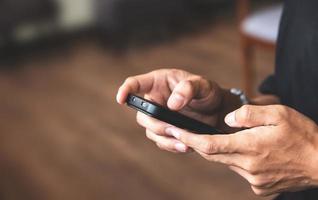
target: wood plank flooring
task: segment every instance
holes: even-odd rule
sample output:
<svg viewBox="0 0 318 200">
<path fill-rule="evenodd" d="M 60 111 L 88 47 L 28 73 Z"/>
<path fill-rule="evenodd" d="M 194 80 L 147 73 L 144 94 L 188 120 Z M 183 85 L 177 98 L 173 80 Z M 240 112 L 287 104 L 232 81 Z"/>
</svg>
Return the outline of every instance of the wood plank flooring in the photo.
<svg viewBox="0 0 318 200">
<path fill-rule="evenodd" d="M 202 32 L 187 36 L 175 41 L 144 49 L 132 49 L 121 55 L 112 53 L 90 40 L 74 42 L 70 49 L 61 49 L 49 55 L 29 59 L 21 64 L 14 70 L 1 70 L 0 76 L 0 198 L 5 200 L 18 199 L 66 199 L 155 200 L 191 200 L 195 199 L 206 200 L 214 199 L 223 200 L 270 199 L 256 197 L 251 191 L 247 183 L 240 177 L 221 165 L 207 162 L 195 154 L 187 155 L 176 155 L 161 151 L 145 138 L 144 131 L 135 122 L 135 112 L 125 107 L 121 107 L 115 103 L 116 90 L 125 77 L 163 67 L 177 67 L 204 75 L 210 79 L 215 80 L 225 87 L 240 87 L 240 78 L 238 38 L 234 22 L 230 20 L 223 20 Z M 272 71 L 273 61 L 272 53 L 258 51 L 257 55 L 258 81 Z"/>
</svg>

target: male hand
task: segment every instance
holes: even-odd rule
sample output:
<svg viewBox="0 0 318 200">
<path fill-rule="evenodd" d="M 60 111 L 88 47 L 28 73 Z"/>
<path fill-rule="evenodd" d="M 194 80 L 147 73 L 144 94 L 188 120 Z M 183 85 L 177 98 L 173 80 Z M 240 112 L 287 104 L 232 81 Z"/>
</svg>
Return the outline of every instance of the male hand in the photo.
<svg viewBox="0 0 318 200">
<path fill-rule="evenodd" d="M 142 93 L 146 99 L 151 100 L 167 107 L 172 110 L 179 111 L 184 114 L 213 126 L 217 126 L 219 118 L 217 110 L 218 111 L 221 105 L 223 93 L 217 84 L 209 81 L 200 76 L 189 73 L 185 71 L 174 69 L 161 69 L 149 73 L 127 78 L 123 84 L 119 89 L 117 96 L 117 103 L 124 104 L 129 93 Z M 146 134 L 148 138 L 156 143 L 159 148 L 173 152 L 186 152 L 190 149 L 170 135 L 167 134 L 166 129 L 172 126 L 168 124 L 138 112 L 137 115 L 137 122 L 142 126 L 146 128 Z M 222 116 L 221 121 L 223 121 Z"/>
<path fill-rule="evenodd" d="M 295 191 L 318 186 L 318 129 L 316 124 L 311 120 L 300 113 L 288 107 L 276 105 L 270 106 L 244 106 L 226 116 L 225 121 L 230 127 L 244 127 L 248 129 L 229 135 L 198 135 L 176 128 L 168 129 L 168 132 L 183 143 L 192 148 L 207 160 L 225 164 L 247 180 L 256 194 L 264 196 L 285 191 Z"/>
</svg>

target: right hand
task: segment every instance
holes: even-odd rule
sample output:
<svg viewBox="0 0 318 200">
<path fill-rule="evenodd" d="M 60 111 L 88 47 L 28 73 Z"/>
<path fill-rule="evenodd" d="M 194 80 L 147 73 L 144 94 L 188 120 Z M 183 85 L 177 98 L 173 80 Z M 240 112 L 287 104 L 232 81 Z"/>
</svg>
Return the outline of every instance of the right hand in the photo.
<svg viewBox="0 0 318 200">
<path fill-rule="evenodd" d="M 144 98 L 155 102 L 167 107 L 172 110 L 180 112 L 188 116 L 216 127 L 220 124 L 219 120 L 223 122 L 223 117 L 219 115 L 223 94 L 222 89 L 215 83 L 207 80 L 201 77 L 182 70 L 172 69 L 162 69 L 148 73 L 127 78 L 118 91 L 117 100 L 119 104 L 124 104 L 129 93 L 139 94 L 143 94 Z M 150 117 L 139 112 L 137 114 L 137 122 L 146 129 L 146 134 L 148 138 L 156 143 L 159 148 L 172 152 L 187 152 L 191 149 L 165 132 L 167 128 L 173 126 L 166 123 Z"/>
</svg>

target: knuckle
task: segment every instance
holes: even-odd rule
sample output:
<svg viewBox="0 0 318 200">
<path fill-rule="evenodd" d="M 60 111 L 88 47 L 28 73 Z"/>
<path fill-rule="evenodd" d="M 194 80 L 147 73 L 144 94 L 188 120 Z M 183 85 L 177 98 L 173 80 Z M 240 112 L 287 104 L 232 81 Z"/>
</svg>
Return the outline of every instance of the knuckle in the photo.
<svg viewBox="0 0 318 200">
<path fill-rule="evenodd" d="M 204 153 L 208 154 L 212 154 L 216 152 L 216 148 L 215 145 L 213 145 L 208 138 L 203 138 L 200 146 L 201 146 L 202 149 Z"/>
<path fill-rule="evenodd" d="M 259 135 L 251 135 L 251 137 L 246 140 L 244 144 L 247 146 L 246 148 L 250 156 L 256 156 L 262 153 L 263 153 L 264 147 L 262 146 L 264 146 L 262 142 L 263 142 L 262 140 L 258 140 Z M 259 127 L 259 132 L 266 131 L 266 129 L 262 127 Z M 250 133 L 256 133 L 258 132 L 254 131 Z"/>
<path fill-rule="evenodd" d="M 157 135 L 162 136 L 167 136 L 166 129 L 166 125 L 162 124 L 161 123 L 161 122 L 157 123 L 154 123 L 152 127 L 151 128 Z"/>
<path fill-rule="evenodd" d="M 250 184 L 255 187 L 262 187 L 266 185 L 266 182 L 263 180 L 258 176 L 252 176 L 249 181 Z"/>
<path fill-rule="evenodd" d="M 189 80 L 185 80 L 183 84 L 183 90 L 185 90 L 188 96 L 189 97 L 193 97 L 195 93 L 195 89 L 192 82 Z"/>
<path fill-rule="evenodd" d="M 178 89 L 186 90 L 188 94 L 189 93 L 192 93 L 193 91 L 193 85 L 191 80 L 183 80 L 182 82 L 181 80 L 181 85 L 179 86 L 182 86 Z"/>
<path fill-rule="evenodd" d="M 237 118 L 238 122 L 241 123 L 245 123 L 250 121 L 251 119 L 252 121 L 252 115 L 251 106 L 249 105 L 243 105 L 240 110 L 238 114 L 239 116 Z"/>
<path fill-rule="evenodd" d="M 136 119 L 137 123 L 141 126 L 145 128 L 146 128 L 149 123 L 147 122 L 149 121 L 148 116 L 145 115 L 139 112 L 137 112 Z"/>
<path fill-rule="evenodd" d="M 136 116 L 136 120 L 138 124 L 142 125 L 143 119 L 143 117 L 140 112 L 137 112 Z"/>
<path fill-rule="evenodd" d="M 179 69 L 173 68 L 169 71 L 172 73 L 179 73 L 181 71 Z"/>
<path fill-rule="evenodd" d="M 198 75 L 193 75 L 193 80 L 201 81 L 206 80 L 202 77 L 204 76 Z"/>
<path fill-rule="evenodd" d="M 171 151 L 175 151 L 175 148 L 173 144 L 167 141 L 168 142 L 158 142 L 156 143 L 158 147 L 162 150 Z"/>
<path fill-rule="evenodd" d="M 260 142 L 256 141 L 257 142 L 253 142 L 255 143 L 250 145 L 251 147 L 249 152 L 250 154 L 251 155 L 260 157 L 258 158 L 260 159 L 266 158 L 267 155 L 264 149 L 265 147 L 263 146 L 265 145 Z"/>
<path fill-rule="evenodd" d="M 146 130 L 146 137 L 150 140 L 152 140 L 152 136 L 150 132 L 151 131 Z"/>
<path fill-rule="evenodd" d="M 160 142 L 160 143 L 162 146 L 163 147 L 168 150 L 172 150 L 175 149 L 174 144 L 169 140 L 164 141 Z"/>
<path fill-rule="evenodd" d="M 137 81 L 136 77 L 132 76 L 128 77 L 127 77 L 124 83 L 128 85 L 133 86 L 137 91 L 141 88 L 140 87 L 138 80 Z"/>
<path fill-rule="evenodd" d="M 182 70 L 176 68 L 172 68 L 170 69 L 165 69 L 165 73 L 166 72 L 172 75 L 177 75 L 183 72 Z"/>
<path fill-rule="evenodd" d="M 131 83 L 135 81 L 135 78 L 132 76 L 128 77 L 127 77 L 125 81 L 127 83 Z"/>
<path fill-rule="evenodd" d="M 191 143 L 191 141 L 192 139 L 188 137 L 183 135 L 184 134 L 181 134 L 179 139 L 177 139 L 181 141 L 185 144 L 187 144 Z"/>
<path fill-rule="evenodd" d="M 166 150 L 163 146 L 162 144 L 158 143 L 156 143 L 157 147 L 161 150 Z"/>
<path fill-rule="evenodd" d="M 157 122 L 153 119 L 148 116 L 143 114 L 143 113 L 138 112 L 136 116 L 136 120 L 139 125 L 145 128 L 150 130 L 157 135 L 161 135 L 162 136 L 166 135 L 165 128 L 166 126 L 160 122 Z"/>
<path fill-rule="evenodd" d="M 219 160 L 215 158 L 214 157 L 204 153 L 202 154 L 203 153 L 199 154 L 205 159 L 212 162 L 218 162 Z"/>
<path fill-rule="evenodd" d="M 245 167 L 244 167 L 250 174 L 254 175 L 258 174 L 258 169 L 257 165 L 255 161 L 251 159 L 250 159 L 246 161 L 245 162 Z"/>
<path fill-rule="evenodd" d="M 258 196 L 266 196 L 267 192 L 265 190 L 256 188 L 254 187 L 252 187 L 253 192 Z"/>
<path fill-rule="evenodd" d="M 285 119 L 289 117 L 290 113 L 290 109 L 288 107 L 280 105 L 276 105 L 278 106 L 275 106 L 275 112 L 277 113 L 275 113 L 278 119 Z"/>
<path fill-rule="evenodd" d="M 155 129 L 155 133 L 158 135 L 162 136 L 166 136 L 165 129 L 164 128 L 160 126 L 160 127 L 153 128 Z"/>
<path fill-rule="evenodd" d="M 202 76 L 198 75 L 191 75 L 188 79 L 188 81 L 193 82 L 199 83 L 205 80 Z"/>
</svg>

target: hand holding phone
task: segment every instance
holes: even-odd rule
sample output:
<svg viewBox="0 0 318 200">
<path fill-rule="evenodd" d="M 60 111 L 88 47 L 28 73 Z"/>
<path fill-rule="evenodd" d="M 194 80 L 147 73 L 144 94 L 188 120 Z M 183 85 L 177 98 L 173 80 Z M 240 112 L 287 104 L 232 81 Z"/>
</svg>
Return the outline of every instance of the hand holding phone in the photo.
<svg viewBox="0 0 318 200">
<path fill-rule="evenodd" d="M 128 77 L 120 87 L 116 98 L 118 103 L 122 105 L 127 104 L 129 94 L 141 94 L 155 100 L 159 104 L 158 107 L 162 107 L 161 105 L 167 105 L 164 108 L 165 111 L 174 113 L 186 109 L 188 118 L 195 117 L 211 125 L 208 127 L 214 126 L 219 118 L 223 99 L 223 91 L 217 83 L 208 80 L 201 76 L 177 69 L 160 69 L 151 72 L 134 76 Z M 176 139 L 166 133 L 167 123 L 163 122 L 165 119 L 158 120 L 149 116 L 151 114 L 143 115 L 141 111 L 137 115 L 137 123 L 145 128 L 147 138 L 154 142 L 160 149 L 166 150 L 172 152 L 186 152 L 188 148 L 183 145 Z M 199 132 L 205 134 L 217 133 L 212 129 L 197 130 L 197 125 L 194 130 L 192 127 L 185 127 L 185 124 L 193 124 L 192 122 L 180 124 L 165 120 L 170 124 L 187 129 L 193 132 Z M 134 109 L 144 110 L 135 106 Z M 174 117 L 174 119 L 178 119 L 180 117 Z"/>
<path fill-rule="evenodd" d="M 211 126 L 197 120 L 188 117 L 178 112 L 172 111 L 154 102 L 152 102 L 141 97 L 131 94 L 129 94 L 126 101 L 127 105 L 147 115 L 175 126 L 180 128 L 185 129 L 198 134 L 216 134 L 221 133 L 221 131 Z"/>
</svg>

